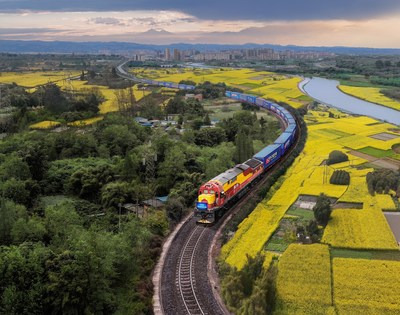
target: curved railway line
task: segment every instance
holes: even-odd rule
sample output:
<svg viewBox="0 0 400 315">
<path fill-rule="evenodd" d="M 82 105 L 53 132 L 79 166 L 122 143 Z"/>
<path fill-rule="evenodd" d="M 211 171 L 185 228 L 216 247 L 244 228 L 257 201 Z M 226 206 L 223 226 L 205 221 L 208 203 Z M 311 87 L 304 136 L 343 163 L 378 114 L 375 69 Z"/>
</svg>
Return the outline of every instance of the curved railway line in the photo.
<svg viewBox="0 0 400 315">
<path fill-rule="evenodd" d="M 194 276 L 194 261 L 197 247 L 202 236 L 205 231 L 205 227 L 196 226 L 195 228 L 189 237 L 184 247 L 180 257 L 177 272 L 178 283 L 177 283 L 184 305 L 186 309 L 189 314 L 205 314 L 201 306 L 197 297 L 196 290 L 196 282 Z"/>
<path fill-rule="evenodd" d="M 215 252 L 216 240 L 225 224 L 235 215 L 243 204 L 256 194 L 271 175 L 291 154 L 299 144 L 300 135 L 302 132 L 300 123 L 296 122 L 298 129 L 297 135 L 293 144 L 288 150 L 285 155 L 266 172 L 264 172 L 254 188 L 250 189 L 230 208 L 229 213 L 221 218 L 214 226 L 208 227 L 196 225 L 196 219 L 191 215 L 185 222 L 180 224 L 167 241 L 160 259 L 154 272 L 153 283 L 155 287 L 154 304 L 154 314 L 178 315 L 182 314 L 199 315 L 221 315 L 230 314 L 222 302 L 218 289 L 218 278 L 211 282 L 209 278 L 210 274 L 216 274 L 214 258 L 209 253 Z M 124 63 L 117 67 L 117 72 L 123 78 L 135 81 L 143 81 L 127 73 L 123 68 Z M 276 117 L 280 118 L 283 125 L 285 125 L 281 117 L 273 113 Z"/>
</svg>

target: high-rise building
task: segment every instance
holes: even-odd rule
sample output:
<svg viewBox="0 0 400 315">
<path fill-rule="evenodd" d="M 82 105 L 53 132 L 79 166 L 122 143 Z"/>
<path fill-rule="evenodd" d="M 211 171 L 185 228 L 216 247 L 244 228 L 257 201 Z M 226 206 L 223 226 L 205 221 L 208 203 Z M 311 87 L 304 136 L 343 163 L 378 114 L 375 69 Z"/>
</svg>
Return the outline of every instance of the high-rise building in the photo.
<svg viewBox="0 0 400 315">
<path fill-rule="evenodd" d="M 165 60 L 167 61 L 171 60 L 171 57 L 170 50 L 171 49 L 167 48 L 165 50 Z"/>
<path fill-rule="evenodd" d="M 181 54 L 179 50 L 175 48 L 173 51 L 173 59 L 174 61 L 178 61 L 181 60 Z"/>
</svg>

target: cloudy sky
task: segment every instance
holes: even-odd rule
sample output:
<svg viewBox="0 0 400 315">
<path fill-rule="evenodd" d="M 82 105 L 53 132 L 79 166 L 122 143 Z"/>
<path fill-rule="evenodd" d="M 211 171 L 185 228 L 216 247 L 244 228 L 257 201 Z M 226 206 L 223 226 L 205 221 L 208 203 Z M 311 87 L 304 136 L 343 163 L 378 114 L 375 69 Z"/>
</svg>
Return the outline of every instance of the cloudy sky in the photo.
<svg viewBox="0 0 400 315">
<path fill-rule="evenodd" d="M 96 41 L 123 41 L 143 43 L 164 44 L 180 42 L 195 43 L 224 43 L 229 44 L 258 43 L 330 46 L 338 45 L 349 46 L 400 48 L 400 0 L 241 0 L 202 0 L 198 1 L 180 0 L 0 0 L 0 39 Z"/>
</svg>

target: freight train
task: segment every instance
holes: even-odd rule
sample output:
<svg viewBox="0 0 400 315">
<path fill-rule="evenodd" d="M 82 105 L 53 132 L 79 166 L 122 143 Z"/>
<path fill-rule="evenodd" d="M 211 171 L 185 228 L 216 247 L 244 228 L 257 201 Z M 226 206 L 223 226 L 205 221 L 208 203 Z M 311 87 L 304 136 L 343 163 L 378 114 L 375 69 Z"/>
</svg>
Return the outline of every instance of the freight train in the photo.
<svg viewBox="0 0 400 315">
<path fill-rule="evenodd" d="M 267 146 L 257 153 L 250 159 L 220 174 L 200 187 L 194 212 L 194 216 L 199 218 L 198 223 L 209 225 L 213 224 L 222 214 L 255 184 L 263 174 L 283 157 L 296 140 L 297 126 L 296 122 L 292 115 L 284 108 L 277 104 L 256 96 L 237 92 L 226 91 L 225 95 L 229 98 L 254 105 L 263 108 L 272 112 L 276 115 L 284 122 L 285 128 L 284 132 L 277 138 L 273 144 Z M 117 66 L 117 73 L 124 78 L 146 84 L 185 90 L 194 90 L 195 86 L 137 78 L 123 70 L 125 63 Z"/>
<path fill-rule="evenodd" d="M 200 187 L 198 194 L 198 198 L 194 212 L 195 217 L 199 218 L 198 223 L 209 225 L 213 224 L 224 212 L 255 184 L 263 173 L 264 173 L 276 163 L 284 156 L 295 141 L 297 129 L 297 125 L 295 120 L 291 114 L 283 107 L 262 98 L 251 95 L 236 92 L 226 91 L 226 96 L 239 101 L 249 103 L 271 111 L 281 118 L 285 125 L 285 131 L 277 138 L 273 144 L 267 146 L 257 153 L 250 159 L 220 174 Z"/>
</svg>

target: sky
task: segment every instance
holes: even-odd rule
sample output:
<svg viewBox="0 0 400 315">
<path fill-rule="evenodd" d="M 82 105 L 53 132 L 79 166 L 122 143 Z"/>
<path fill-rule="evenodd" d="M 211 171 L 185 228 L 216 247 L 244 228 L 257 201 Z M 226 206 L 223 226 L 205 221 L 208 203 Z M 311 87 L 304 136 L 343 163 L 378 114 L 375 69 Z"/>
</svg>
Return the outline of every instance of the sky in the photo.
<svg viewBox="0 0 400 315">
<path fill-rule="evenodd" d="M 184 0 L 0 0 L 0 39 L 90 41 L 120 41 L 153 44 L 188 43 L 239 44 L 250 43 L 313 46 L 349 46 L 387 48 L 400 48 L 400 0 L 245 0 L 200 0 L 194 1 Z"/>
</svg>

